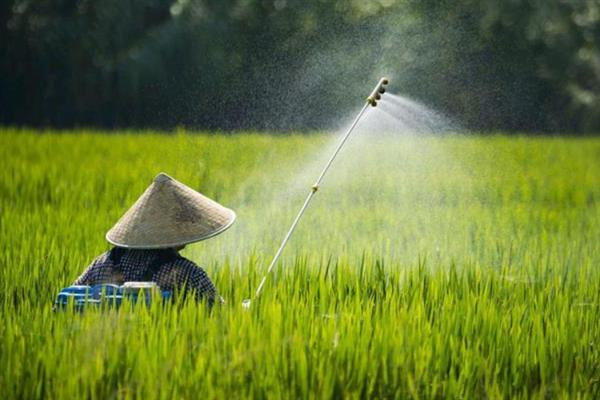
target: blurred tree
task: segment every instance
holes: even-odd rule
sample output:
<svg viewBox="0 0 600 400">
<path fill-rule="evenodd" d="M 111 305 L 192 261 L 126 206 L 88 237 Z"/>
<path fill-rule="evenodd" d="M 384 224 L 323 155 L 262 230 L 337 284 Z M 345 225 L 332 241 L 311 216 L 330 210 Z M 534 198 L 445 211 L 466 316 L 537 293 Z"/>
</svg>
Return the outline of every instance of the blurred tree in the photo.
<svg viewBox="0 0 600 400">
<path fill-rule="evenodd" d="M 500 2 L 489 0 L 354 0 L 350 1 L 232 0 L 105 0 L 101 2 L 86 0 L 6 0 L 0 4 L 0 123 L 46 126 L 169 127 L 184 125 L 206 128 L 312 129 L 339 119 L 339 110 L 351 110 L 380 74 L 391 74 L 395 90 L 405 92 L 454 115 L 468 128 L 587 132 L 600 130 L 600 6 L 597 0 L 515 0 Z"/>
<path fill-rule="evenodd" d="M 451 58 L 460 59 L 460 67 L 445 71 L 458 80 L 457 89 L 465 106 L 475 110 L 485 122 L 481 124 L 484 128 L 505 127 L 512 129 L 598 131 L 600 123 L 600 3 L 594 0 L 563 1 L 559 0 L 516 0 L 501 2 L 490 0 L 464 0 L 459 2 L 435 1 L 418 2 L 416 8 L 426 19 L 443 22 L 441 31 L 445 33 L 448 27 L 458 33 L 449 43 Z M 485 107 L 479 107 L 471 101 L 475 98 L 484 103 Z M 443 87 L 441 83 L 432 87 Z M 477 116 L 471 115 L 471 122 Z"/>
</svg>

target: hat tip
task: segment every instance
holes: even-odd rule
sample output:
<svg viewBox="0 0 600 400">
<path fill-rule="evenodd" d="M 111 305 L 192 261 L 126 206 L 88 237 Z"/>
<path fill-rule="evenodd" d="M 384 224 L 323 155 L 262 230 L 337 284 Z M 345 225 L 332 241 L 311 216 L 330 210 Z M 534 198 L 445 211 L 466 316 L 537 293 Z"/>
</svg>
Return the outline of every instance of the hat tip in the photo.
<svg viewBox="0 0 600 400">
<path fill-rule="evenodd" d="M 161 172 L 154 178 L 154 182 L 158 183 L 170 180 L 172 180 L 172 178 L 170 176 L 163 172 Z"/>
</svg>

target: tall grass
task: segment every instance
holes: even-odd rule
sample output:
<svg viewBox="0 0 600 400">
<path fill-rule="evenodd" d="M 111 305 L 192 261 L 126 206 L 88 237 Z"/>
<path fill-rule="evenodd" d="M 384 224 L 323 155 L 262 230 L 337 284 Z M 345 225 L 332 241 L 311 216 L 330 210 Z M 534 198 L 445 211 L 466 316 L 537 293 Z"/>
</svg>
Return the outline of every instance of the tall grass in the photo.
<svg viewBox="0 0 600 400">
<path fill-rule="evenodd" d="M 600 394 L 600 141 L 596 139 L 507 137 L 503 136 L 385 137 L 351 143 L 328 177 L 261 298 L 245 313 L 240 302 L 252 292 L 311 182 L 323 149 L 331 144 L 328 135 L 288 136 L 242 133 L 228 136 L 123 132 L 115 135 L 84 131 L 74 134 L 5 130 L 0 133 L 0 319 L 0 394 L 2 398 L 304 398 L 342 397 L 359 398 L 598 398 Z M 102 236 L 161 170 L 238 211 L 238 222 L 226 234 L 186 249 L 184 254 L 205 267 L 228 303 L 212 312 L 194 304 L 116 312 L 52 313 L 52 303 L 59 289 L 70 284 L 95 255 L 109 248 Z"/>
</svg>

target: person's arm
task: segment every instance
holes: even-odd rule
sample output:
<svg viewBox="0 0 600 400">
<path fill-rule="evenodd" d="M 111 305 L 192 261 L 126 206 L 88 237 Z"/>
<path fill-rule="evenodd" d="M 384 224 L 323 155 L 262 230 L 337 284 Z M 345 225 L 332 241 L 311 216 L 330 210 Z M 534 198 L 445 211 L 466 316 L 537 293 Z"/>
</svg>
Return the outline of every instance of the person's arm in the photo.
<svg viewBox="0 0 600 400">
<path fill-rule="evenodd" d="M 216 302 L 219 304 L 223 304 L 224 300 L 218 293 L 216 288 L 211 280 L 203 269 L 196 266 L 191 274 L 189 284 L 194 291 L 197 301 L 206 300 L 210 307 Z"/>
<path fill-rule="evenodd" d="M 93 285 L 97 279 L 98 271 L 101 265 L 100 260 L 103 256 L 103 255 L 96 258 L 85 270 L 73 283 L 73 285 Z"/>
</svg>

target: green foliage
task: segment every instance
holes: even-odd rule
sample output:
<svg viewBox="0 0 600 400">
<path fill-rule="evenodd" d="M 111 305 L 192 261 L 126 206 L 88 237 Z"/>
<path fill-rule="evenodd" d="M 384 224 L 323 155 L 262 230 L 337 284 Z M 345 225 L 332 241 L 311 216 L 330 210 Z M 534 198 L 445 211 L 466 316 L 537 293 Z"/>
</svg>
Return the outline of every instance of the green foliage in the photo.
<svg viewBox="0 0 600 400">
<path fill-rule="evenodd" d="M 499 113 L 493 119 L 510 121 L 512 126 L 528 129 L 541 128 L 533 125 L 523 127 L 523 120 L 543 112 L 548 128 L 569 129 L 588 132 L 597 129 L 600 118 L 600 49 L 597 39 L 600 35 L 600 5 L 595 1 L 521 1 L 499 2 L 491 0 L 468 0 L 459 2 L 426 2 L 420 6 L 427 17 L 450 24 L 458 31 L 447 47 L 455 58 L 462 58 L 457 62 L 472 73 L 468 76 L 444 67 L 444 72 L 456 77 L 468 90 L 462 96 L 468 96 L 469 90 L 479 96 Z M 456 47 L 456 42 L 461 42 L 466 49 Z M 464 80 L 476 79 L 472 86 Z M 448 32 L 444 26 L 441 31 Z"/>
<path fill-rule="evenodd" d="M 597 1 L 521 0 L 500 2 L 492 0 L 428 1 L 285 1 L 230 0 L 126 1 L 51 1 L 7 0 L 0 7 L 0 123 L 50 126 L 159 127 L 190 126 L 225 129 L 240 128 L 309 129 L 333 122 L 341 110 L 354 106 L 350 99 L 364 97 L 373 82 L 383 74 L 391 76 L 394 91 L 408 94 L 453 115 L 468 128 L 488 130 L 594 132 L 600 129 L 600 47 L 600 9 Z"/>
<path fill-rule="evenodd" d="M 240 133 L 229 136 L 123 132 L 117 135 L 85 131 L 77 134 L 4 130 L 0 134 L 0 210 L 0 392 L 1 398 L 309 398 L 597 398 L 600 393 L 600 290 L 600 207 L 600 140 L 594 139 L 475 136 L 353 138 L 328 176 L 260 300 L 246 313 L 240 304 L 255 288 L 274 250 L 306 194 L 332 138 L 321 134 L 280 136 Z M 109 247 L 102 236 L 161 169 L 237 211 L 239 219 L 229 232 L 185 250 L 185 254 L 205 267 L 228 303 L 210 313 L 194 304 L 120 312 L 52 313 L 52 303 L 59 289 L 71 283 L 94 256 Z"/>
</svg>

